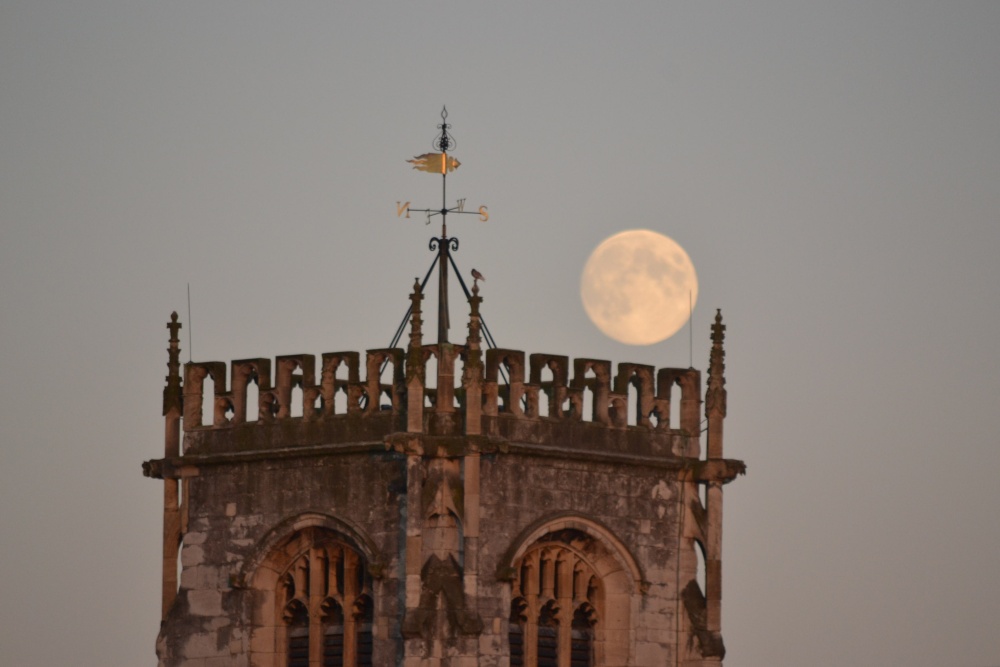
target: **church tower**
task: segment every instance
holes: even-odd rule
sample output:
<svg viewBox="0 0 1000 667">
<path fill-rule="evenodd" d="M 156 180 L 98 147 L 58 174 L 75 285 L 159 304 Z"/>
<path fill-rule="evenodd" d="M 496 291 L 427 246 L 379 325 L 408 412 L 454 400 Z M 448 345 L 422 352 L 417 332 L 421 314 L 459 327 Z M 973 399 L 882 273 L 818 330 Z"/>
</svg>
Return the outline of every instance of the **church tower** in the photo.
<svg viewBox="0 0 1000 667">
<path fill-rule="evenodd" d="M 422 318 L 425 280 L 412 287 L 406 347 L 311 354 L 184 364 L 182 377 L 176 312 L 171 319 L 163 413 L 166 421 L 164 458 L 144 462 L 144 474 L 164 481 L 162 622 L 156 648 L 162 667 L 626 667 L 721 665 L 725 652 L 721 633 L 722 521 L 723 485 L 745 471 L 744 463 L 723 457 L 723 423 L 726 413 L 722 317 L 716 314 L 704 401 L 700 372 L 692 368 L 665 368 L 497 348 L 484 328 L 478 279 L 467 296 L 467 333 L 461 343 L 448 342 L 447 310 L 439 307 L 439 341 L 425 343 Z M 449 240 L 443 230 L 439 261 L 447 269 Z M 447 143 L 439 161 L 443 175 L 458 162 L 447 156 Z"/>
</svg>

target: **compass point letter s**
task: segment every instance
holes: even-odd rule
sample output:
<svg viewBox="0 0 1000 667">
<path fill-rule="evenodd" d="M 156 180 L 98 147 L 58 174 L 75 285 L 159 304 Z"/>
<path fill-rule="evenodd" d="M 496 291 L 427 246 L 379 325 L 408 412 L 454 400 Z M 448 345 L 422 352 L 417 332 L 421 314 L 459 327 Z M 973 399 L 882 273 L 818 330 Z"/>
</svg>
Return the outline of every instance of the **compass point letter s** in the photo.
<svg viewBox="0 0 1000 667">
<path fill-rule="evenodd" d="M 486 206 L 480 206 L 479 210 L 480 220 L 484 222 L 488 221 L 489 217 Z"/>
</svg>

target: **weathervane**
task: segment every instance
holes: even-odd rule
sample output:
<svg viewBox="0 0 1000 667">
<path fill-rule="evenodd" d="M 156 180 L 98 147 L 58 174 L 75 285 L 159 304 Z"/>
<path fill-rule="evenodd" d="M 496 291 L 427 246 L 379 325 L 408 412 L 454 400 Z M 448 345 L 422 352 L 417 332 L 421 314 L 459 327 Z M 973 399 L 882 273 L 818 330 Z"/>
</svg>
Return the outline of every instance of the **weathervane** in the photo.
<svg viewBox="0 0 1000 667">
<path fill-rule="evenodd" d="M 449 316 L 448 307 L 448 265 L 452 266 L 467 297 L 471 296 L 452 257 L 452 252 L 458 250 L 459 244 L 458 238 L 447 236 L 447 215 L 452 214 L 476 214 L 485 223 L 489 218 L 486 206 L 480 206 L 477 211 L 465 211 L 465 198 L 458 200 L 455 206 L 449 208 L 447 204 L 446 186 L 448 173 L 456 170 L 461 163 L 447 153 L 456 147 L 457 143 L 449 131 L 451 126 L 447 121 L 448 112 L 444 106 L 441 115 L 442 123 L 436 127 L 441 131 L 431 145 L 437 152 L 425 153 L 407 161 L 417 170 L 432 173 L 440 173 L 442 177 L 442 204 L 440 209 L 415 209 L 410 207 L 410 202 L 397 202 L 397 217 L 409 218 L 411 212 L 425 213 L 427 225 L 434 216 L 441 215 L 441 236 L 430 238 L 429 249 L 438 252 L 421 285 L 421 290 L 425 286 L 436 264 L 439 276 L 438 343 L 448 343 Z M 405 322 L 405 318 L 392 345 L 397 342 Z M 484 326 L 487 342 L 491 342 L 491 337 Z"/>
</svg>

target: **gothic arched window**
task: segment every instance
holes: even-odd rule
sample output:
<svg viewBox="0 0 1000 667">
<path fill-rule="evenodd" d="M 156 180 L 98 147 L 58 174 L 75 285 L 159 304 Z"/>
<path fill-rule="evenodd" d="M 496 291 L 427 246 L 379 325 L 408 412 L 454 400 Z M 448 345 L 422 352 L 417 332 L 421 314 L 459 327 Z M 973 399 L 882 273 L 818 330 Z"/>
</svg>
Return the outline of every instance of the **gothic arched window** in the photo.
<svg viewBox="0 0 1000 667">
<path fill-rule="evenodd" d="M 283 667 L 308 667 L 315 664 L 324 667 L 371 667 L 374 611 L 370 577 L 363 557 L 351 546 L 332 532 L 318 528 L 308 528 L 293 536 L 281 552 L 282 558 L 273 565 L 280 567 L 275 598 L 279 620 L 275 635 L 277 654 L 284 657 Z"/>
<path fill-rule="evenodd" d="M 524 551 L 514 569 L 517 573 L 512 584 L 512 598 L 508 637 L 511 667 L 593 667 L 600 664 L 598 645 L 603 632 L 601 615 L 605 606 L 605 585 L 598 573 L 598 562 L 610 556 L 591 537 L 577 530 L 567 529 L 546 534 Z"/>
</svg>

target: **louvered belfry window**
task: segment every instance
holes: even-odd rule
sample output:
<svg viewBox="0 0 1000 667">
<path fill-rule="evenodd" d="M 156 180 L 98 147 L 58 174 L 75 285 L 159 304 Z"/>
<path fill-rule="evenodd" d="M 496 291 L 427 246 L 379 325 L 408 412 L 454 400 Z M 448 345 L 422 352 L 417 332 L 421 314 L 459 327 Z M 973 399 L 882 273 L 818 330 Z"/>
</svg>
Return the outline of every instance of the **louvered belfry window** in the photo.
<svg viewBox="0 0 1000 667">
<path fill-rule="evenodd" d="M 355 550 L 328 531 L 309 528 L 291 542 L 299 547 L 299 553 L 280 577 L 281 587 L 278 601 L 282 606 L 281 617 L 284 623 L 285 667 L 306 667 L 317 664 L 327 667 L 372 667 L 374 609 L 370 579 L 363 557 Z"/>
<path fill-rule="evenodd" d="M 344 649 L 344 617 L 340 605 L 333 601 L 328 601 L 328 610 L 323 619 L 324 630 L 323 649 L 323 667 L 343 667 Z"/>
<path fill-rule="evenodd" d="M 582 605 L 574 613 L 571 631 L 571 650 L 570 663 L 571 667 L 590 667 L 593 663 L 593 623 L 587 609 Z"/>
<path fill-rule="evenodd" d="M 559 651 L 559 625 L 556 619 L 554 605 L 551 601 L 542 610 L 539 616 L 537 627 L 537 667 L 559 667 L 558 655 Z"/>
<path fill-rule="evenodd" d="M 288 667 L 309 667 L 309 621 L 308 612 L 304 605 L 293 602 L 286 608 L 286 618 L 288 626 Z"/>
</svg>

